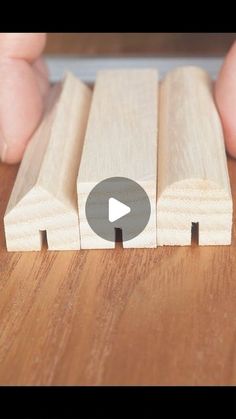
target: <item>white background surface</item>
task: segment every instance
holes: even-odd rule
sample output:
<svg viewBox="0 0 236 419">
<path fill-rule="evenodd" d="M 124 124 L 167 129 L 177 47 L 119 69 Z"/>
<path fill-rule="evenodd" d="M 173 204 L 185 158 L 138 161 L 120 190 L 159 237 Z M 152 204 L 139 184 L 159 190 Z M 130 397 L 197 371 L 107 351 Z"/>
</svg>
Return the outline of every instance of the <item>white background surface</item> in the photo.
<svg viewBox="0 0 236 419">
<path fill-rule="evenodd" d="M 201 67 L 209 72 L 213 79 L 215 79 L 218 73 L 224 58 L 219 57 L 205 58 L 201 57 L 175 58 L 147 58 L 149 57 L 141 58 L 114 58 L 110 57 L 98 58 L 73 57 L 63 56 L 58 56 L 54 57 L 50 56 L 46 56 L 46 60 L 49 67 L 51 81 L 55 82 L 61 80 L 66 71 L 70 71 L 83 81 L 89 83 L 93 83 L 96 77 L 96 73 L 100 70 L 105 69 L 134 68 L 158 68 L 161 79 L 168 70 L 180 66 L 192 65 Z"/>
</svg>

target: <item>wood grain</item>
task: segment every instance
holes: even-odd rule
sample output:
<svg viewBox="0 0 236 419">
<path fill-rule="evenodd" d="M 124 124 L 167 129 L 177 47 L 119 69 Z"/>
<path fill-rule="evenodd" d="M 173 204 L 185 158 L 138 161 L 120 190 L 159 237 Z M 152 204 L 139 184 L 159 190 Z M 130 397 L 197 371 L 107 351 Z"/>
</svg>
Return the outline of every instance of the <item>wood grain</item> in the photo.
<svg viewBox="0 0 236 419">
<path fill-rule="evenodd" d="M 139 55 L 169 56 L 192 56 L 197 55 L 204 56 L 225 55 L 236 38 L 236 33 L 49 33 L 46 49 L 46 53 L 51 54 L 68 54 L 75 55 L 77 54 L 89 56 L 103 55 L 114 56 L 135 56 Z"/>
<path fill-rule="evenodd" d="M 80 249 L 79 226 L 76 192 L 76 181 L 82 150 L 92 93 L 90 89 L 71 74 L 67 73 L 64 82 L 54 86 L 48 101 L 48 106 L 43 119 L 28 145 L 23 158 L 4 218 L 7 245 L 8 251 L 25 251 L 40 250 L 42 246 L 42 231 L 46 231 L 49 250 L 71 250 Z"/>
<path fill-rule="evenodd" d="M 85 208 L 88 195 L 97 184 L 105 179 L 113 177 L 125 177 L 138 183 L 146 192 L 149 198 L 151 209 L 150 218 L 144 230 L 136 237 L 123 243 L 123 247 L 156 247 L 156 195 L 157 173 L 157 142 L 158 98 L 158 74 L 156 70 L 145 69 L 143 70 L 107 70 L 99 72 L 95 86 L 87 127 L 77 184 L 81 242 L 81 249 L 114 248 L 114 242 L 105 240 L 97 235 L 91 228 L 88 223 L 85 212 Z M 137 199 L 137 193 L 127 189 L 124 193 L 125 203 L 131 207 Z M 94 212 L 94 217 L 100 218 L 99 203 Z M 138 212 L 135 219 L 143 215 L 142 211 Z M 140 200 L 139 205 L 143 207 Z M 112 187 L 115 189 L 113 181 Z"/>
<path fill-rule="evenodd" d="M 86 251 L 59 253 L 43 251 L 39 253 L 6 253 L 3 226 L 1 222 L 0 232 L 0 384 L 172 384 L 176 385 L 189 384 L 236 384 L 236 238 L 234 225 L 232 246 L 200 247 L 195 244 L 186 248 L 175 247 L 151 249 L 124 249 Z M 0 216 L 2 220 L 18 168 L 0 164 L 0 200 Z M 228 160 L 234 203 L 236 198 L 236 161 Z"/>
<path fill-rule="evenodd" d="M 157 245 L 191 245 L 191 231 L 192 223 L 199 223 L 199 245 L 227 245 L 231 243 L 232 210 L 231 192 L 227 168 L 223 133 L 219 116 L 213 99 L 212 82 L 208 74 L 200 68 L 191 66 L 177 68 L 169 72 L 162 83 L 160 97 L 158 159 L 158 190 L 157 213 Z"/>
</svg>

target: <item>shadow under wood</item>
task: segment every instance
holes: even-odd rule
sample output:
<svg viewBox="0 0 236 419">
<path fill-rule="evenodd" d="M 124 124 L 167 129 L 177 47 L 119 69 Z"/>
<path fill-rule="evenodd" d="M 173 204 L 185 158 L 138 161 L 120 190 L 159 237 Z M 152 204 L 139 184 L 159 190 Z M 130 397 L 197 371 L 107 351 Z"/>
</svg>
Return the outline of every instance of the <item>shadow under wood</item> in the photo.
<svg viewBox="0 0 236 419">
<path fill-rule="evenodd" d="M 192 223 L 191 234 L 191 245 L 198 245 L 199 243 L 199 223 Z"/>
</svg>

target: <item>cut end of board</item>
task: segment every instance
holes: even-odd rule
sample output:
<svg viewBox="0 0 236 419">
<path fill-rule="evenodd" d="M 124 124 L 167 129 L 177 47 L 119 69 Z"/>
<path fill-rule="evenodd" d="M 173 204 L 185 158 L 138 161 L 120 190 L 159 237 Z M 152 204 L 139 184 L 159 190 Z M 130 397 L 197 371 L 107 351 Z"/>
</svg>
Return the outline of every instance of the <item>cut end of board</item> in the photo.
<svg viewBox="0 0 236 419">
<path fill-rule="evenodd" d="M 164 245 L 181 246 L 191 245 L 191 234 L 192 224 L 198 224 L 198 245 L 229 245 L 231 241 L 232 213 L 232 200 L 230 195 L 213 182 L 195 179 L 175 183 L 164 191 L 158 199 L 157 208 L 157 244 L 160 246 Z"/>
</svg>

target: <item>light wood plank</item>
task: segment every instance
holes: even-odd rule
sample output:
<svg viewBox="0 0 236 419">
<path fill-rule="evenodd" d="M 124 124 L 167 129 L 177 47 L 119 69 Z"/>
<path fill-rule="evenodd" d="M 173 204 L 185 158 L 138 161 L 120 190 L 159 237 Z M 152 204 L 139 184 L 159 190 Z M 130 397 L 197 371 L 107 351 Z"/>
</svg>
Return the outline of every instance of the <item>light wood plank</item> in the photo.
<svg viewBox="0 0 236 419">
<path fill-rule="evenodd" d="M 156 247 L 156 193 L 157 151 L 158 85 L 158 75 L 157 70 L 111 70 L 99 72 L 96 83 L 91 108 L 78 178 L 78 198 L 80 225 L 81 247 L 85 249 L 92 248 L 113 248 L 115 244 L 97 236 L 90 227 L 87 221 L 85 213 L 85 206 L 87 198 L 90 192 L 97 183 L 107 178 L 114 177 L 126 177 L 139 183 L 147 193 L 151 203 L 151 214 L 149 222 L 143 232 L 133 239 L 123 243 L 123 247 Z M 130 202 L 135 199 L 130 194 Z"/>
<path fill-rule="evenodd" d="M 76 194 L 76 181 L 91 99 L 91 90 L 71 74 L 67 74 L 63 83 L 55 86 L 51 93 L 45 115 L 42 122 L 30 142 L 25 153 L 9 202 L 4 219 L 7 248 L 10 251 L 25 251 L 40 250 L 42 246 L 42 231 L 47 231 L 48 250 L 68 250 L 80 248 L 78 214 Z"/>
<path fill-rule="evenodd" d="M 214 103 L 212 91 L 212 83 L 207 73 L 198 67 L 182 67 L 169 72 L 162 84 L 160 96 L 160 128 L 158 158 L 158 190 L 157 213 L 157 245 L 189 245 L 191 241 L 191 223 L 199 223 L 199 245 L 226 245 L 231 243 L 232 211 L 232 200 L 221 123 Z"/>
</svg>

